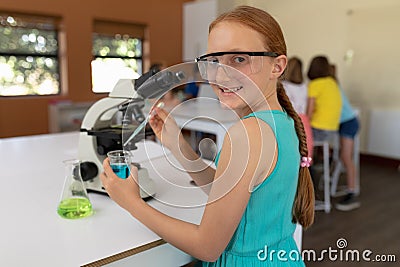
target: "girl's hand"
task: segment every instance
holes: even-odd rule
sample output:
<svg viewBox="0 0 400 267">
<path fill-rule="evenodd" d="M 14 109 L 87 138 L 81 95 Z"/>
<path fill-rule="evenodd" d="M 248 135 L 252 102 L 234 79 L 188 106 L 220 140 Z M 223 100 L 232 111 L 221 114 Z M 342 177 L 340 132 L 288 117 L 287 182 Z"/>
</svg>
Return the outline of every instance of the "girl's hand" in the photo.
<svg viewBox="0 0 400 267">
<path fill-rule="evenodd" d="M 168 114 L 164 109 L 157 107 L 153 109 L 151 119 L 150 117 L 149 123 L 157 137 L 161 142 L 164 146 L 171 150 L 171 148 L 178 147 L 181 135 L 180 129 L 173 118 L 173 117 Z"/>
<path fill-rule="evenodd" d="M 139 185 L 138 184 L 138 171 L 135 165 L 130 165 L 130 175 L 128 178 L 124 179 L 119 178 L 113 171 L 110 165 L 109 159 L 107 157 L 103 162 L 103 166 L 104 172 L 100 174 L 100 178 L 104 187 L 109 195 L 118 205 L 127 210 L 132 207 L 132 204 L 140 200 L 141 201 Z"/>
</svg>

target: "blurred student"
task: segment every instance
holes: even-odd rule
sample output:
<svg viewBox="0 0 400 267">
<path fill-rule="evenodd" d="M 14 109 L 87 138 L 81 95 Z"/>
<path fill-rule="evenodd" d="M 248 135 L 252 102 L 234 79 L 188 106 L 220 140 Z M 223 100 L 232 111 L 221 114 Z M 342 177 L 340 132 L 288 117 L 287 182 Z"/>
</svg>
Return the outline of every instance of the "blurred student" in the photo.
<svg viewBox="0 0 400 267">
<path fill-rule="evenodd" d="M 296 57 L 291 57 L 288 62 L 287 71 L 286 69 L 285 80 L 281 83 L 283 83 L 286 93 L 292 103 L 293 107 L 298 114 L 306 114 L 307 100 L 307 86 L 304 81 L 302 69 L 302 63 L 300 59 Z"/>
<path fill-rule="evenodd" d="M 200 88 L 201 83 L 198 81 L 202 80 L 198 67 L 195 65 L 190 73 L 188 74 L 190 78 L 189 77 L 188 81 L 191 81 L 185 85 L 184 89 L 183 93 L 184 92 L 185 99 L 190 99 L 195 98 L 198 96 Z"/>
<path fill-rule="evenodd" d="M 349 211 L 360 207 L 360 202 L 356 194 L 355 190 L 356 168 L 353 160 L 354 146 L 354 139 L 359 129 L 359 122 L 357 115 L 355 111 L 352 107 L 347 97 L 344 93 L 341 87 L 339 86 L 341 94 L 342 102 L 342 106 L 341 113 L 339 130 L 340 140 L 340 158 L 344 165 L 346 170 L 347 180 L 347 193 L 345 197 L 335 205 L 337 209 L 343 211 Z M 336 65 L 330 65 L 330 74 L 337 82 L 339 85 L 336 75 Z"/>
<path fill-rule="evenodd" d="M 306 114 L 307 102 L 307 86 L 304 80 L 303 75 L 302 62 L 299 58 L 295 57 L 291 57 L 288 61 L 288 65 L 286 71 L 285 77 L 282 83 L 287 95 L 293 106 L 293 107 L 300 117 L 303 123 L 307 138 L 308 154 L 311 158 L 313 154 L 313 141 L 311 128 L 309 119 Z"/>
<path fill-rule="evenodd" d="M 188 99 L 196 98 L 198 94 L 199 89 L 199 85 L 195 82 L 191 82 L 187 84 L 184 89 L 184 93 L 187 100 Z"/>
<path fill-rule="evenodd" d="M 307 75 L 310 81 L 308 85 L 308 97 L 307 116 L 310 118 L 314 141 L 329 141 L 334 133 L 339 129 L 339 125 L 342 105 L 340 90 L 335 80 L 330 75 L 330 66 L 328 60 L 325 56 L 316 56 L 311 61 Z"/>
</svg>

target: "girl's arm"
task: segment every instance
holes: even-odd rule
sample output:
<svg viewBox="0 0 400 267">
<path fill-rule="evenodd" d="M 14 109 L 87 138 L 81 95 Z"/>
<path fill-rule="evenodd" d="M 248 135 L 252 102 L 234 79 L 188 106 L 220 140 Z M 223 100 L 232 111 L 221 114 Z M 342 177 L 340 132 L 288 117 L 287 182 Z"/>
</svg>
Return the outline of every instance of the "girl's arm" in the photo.
<svg viewBox="0 0 400 267">
<path fill-rule="evenodd" d="M 184 138 L 174 119 L 164 110 L 160 108 L 156 108 L 154 113 L 149 122 L 158 139 L 169 149 L 182 166 L 188 173 L 198 186 L 203 186 L 201 187 L 208 195 L 210 187 L 215 175 L 215 169 L 206 164 L 196 153 Z"/>
<path fill-rule="evenodd" d="M 311 120 L 312 116 L 314 112 L 315 104 L 315 98 L 308 97 L 310 98 L 308 98 L 307 109 L 307 115 L 310 120 Z"/>
<path fill-rule="evenodd" d="M 215 175 L 215 169 L 210 166 L 203 161 L 200 157 L 192 148 L 190 144 L 186 141 L 182 135 L 180 135 L 180 139 L 179 146 L 174 147 L 170 149 L 172 153 L 182 166 L 185 171 L 189 174 L 196 184 L 197 186 L 201 186 L 201 188 L 205 193 L 209 194 L 210 189 Z"/>
<path fill-rule="evenodd" d="M 147 205 L 140 197 L 136 183 L 131 179 L 119 179 L 113 174 L 111 168 L 105 164 L 106 175 L 101 175 L 103 183 L 111 197 L 131 214 L 167 242 L 193 256 L 203 261 L 215 261 L 221 254 L 231 239 L 241 219 L 248 202 L 254 184 L 260 183 L 274 168 L 276 161 L 276 142 L 271 128 L 265 124 L 259 126 L 258 119 L 249 118 L 234 125 L 229 131 L 224 141 L 216 174 L 205 210 L 200 225 L 191 224 L 168 216 Z"/>
</svg>

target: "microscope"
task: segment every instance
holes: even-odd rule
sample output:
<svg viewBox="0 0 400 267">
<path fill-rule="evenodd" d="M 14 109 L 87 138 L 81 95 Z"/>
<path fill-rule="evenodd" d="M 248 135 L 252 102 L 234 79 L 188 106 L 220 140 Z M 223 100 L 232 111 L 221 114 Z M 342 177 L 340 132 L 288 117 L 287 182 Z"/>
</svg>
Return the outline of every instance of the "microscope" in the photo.
<svg viewBox="0 0 400 267">
<path fill-rule="evenodd" d="M 118 81 L 113 89 L 106 98 L 101 99 L 93 104 L 86 113 L 81 125 L 79 140 L 78 158 L 81 162 L 80 168 L 82 179 L 88 192 L 93 192 L 107 194 L 99 178 L 100 174 L 103 170 L 102 164 L 109 151 L 116 150 L 123 150 L 132 151 L 137 149 L 136 143 L 144 139 L 148 133 L 141 131 L 132 138 L 134 132 L 145 119 L 143 111 L 145 104 L 145 99 L 157 98 L 161 96 L 170 89 L 178 85 L 185 78 L 184 71 L 179 71 L 175 72 L 166 70 L 161 71 L 151 70 L 135 80 L 127 79 L 122 79 Z M 155 186 L 153 180 L 149 177 L 146 169 L 141 167 L 139 163 L 134 163 L 138 168 L 138 172 L 140 188 L 140 194 L 143 199 L 151 198 L 155 193 Z"/>
</svg>

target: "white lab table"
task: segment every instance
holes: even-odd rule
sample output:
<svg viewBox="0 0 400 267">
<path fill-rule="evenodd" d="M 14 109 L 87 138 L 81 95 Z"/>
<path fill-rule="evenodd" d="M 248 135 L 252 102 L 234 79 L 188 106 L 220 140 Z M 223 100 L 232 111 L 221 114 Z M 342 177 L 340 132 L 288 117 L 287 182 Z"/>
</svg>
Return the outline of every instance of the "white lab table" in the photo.
<svg viewBox="0 0 400 267">
<path fill-rule="evenodd" d="M 128 214 L 106 196 L 95 194 L 89 194 L 95 213 L 90 217 L 74 220 L 61 219 L 56 211 L 62 193 L 64 180 L 64 167 L 62 161 L 67 159 L 76 158 L 78 145 L 78 133 L 56 134 L 0 139 L 1 190 L 0 249 L 0 266 L 79 266 L 87 264 L 91 266 L 102 266 L 112 262 L 110 266 L 159 266 L 179 266 L 190 261 L 191 257 L 163 241 L 158 236 Z M 190 176 L 177 172 L 176 168 L 166 167 L 157 159 L 153 159 L 159 171 L 166 180 L 160 178 L 146 161 L 142 165 L 149 168 L 149 173 L 157 183 L 157 195 L 161 201 L 149 200 L 149 204 L 169 215 L 190 222 L 199 223 L 203 212 L 203 205 L 193 205 L 206 202 L 206 195 L 199 189 L 180 194 L 174 191 L 174 186 L 163 186 L 163 181 L 176 180 L 183 185 L 189 185 Z M 159 153 L 154 144 L 145 147 L 153 157 Z M 178 205 L 185 204 L 188 194 L 192 203 L 188 201 L 185 209 Z"/>
<path fill-rule="evenodd" d="M 79 132 L 0 139 L 1 192 L 0 247 L 0 266 L 105 266 L 179 266 L 192 261 L 190 256 L 168 244 L 121 208 L 105 195 L 88 194 L 94 209 L 94 214 L 89 217 L 75 220 L 69 220 L 59 217 L 56 210 L 62 193 L 64 180 L 64 166 L 62 162 L 67 159 L 76 158 L 77 154 Z M 207 197 L 199 188 L 189 184 L 190 176 L 179 169 L 179 165 L 173 166 L 176 162 L 172 157 L 166 158 L 161 156 L 164 152 L 158 144 L 146 141 L 138 146 L 136 155 L 142 166 L 147 168 L 156 185 L 156 198 L 147 202 L 157 209 L 173 217 L 194 223 L 200 223 Z M 301 229 L 299 226 L 294 235 L 297 243 L 301 248 Z M 152 159 L 147 161 L 143 154 L 149 155 Z"/>
<path fill-rule="evenodd" d="M 214 134 L 216 135 L 216 143 L 218 150 L 221 149 L 226 132 L 234 123 L 240 119 L 234 111 L 228 108 L 223 107 L 217 99 L 209 98 L 196 98 L 185 101 L 171 110 L 172 115 L 180 127 L 188 130 L 204 132 Z"/>
</svg>

